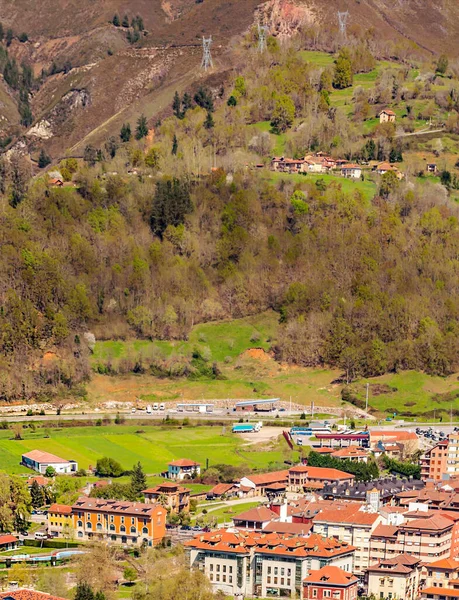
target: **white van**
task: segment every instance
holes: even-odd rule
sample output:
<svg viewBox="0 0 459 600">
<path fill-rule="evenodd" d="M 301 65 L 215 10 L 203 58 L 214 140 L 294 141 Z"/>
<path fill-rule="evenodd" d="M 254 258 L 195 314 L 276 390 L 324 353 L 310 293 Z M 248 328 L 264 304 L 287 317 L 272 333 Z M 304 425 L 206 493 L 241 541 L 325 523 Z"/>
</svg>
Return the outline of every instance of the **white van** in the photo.
<svg viewBox="0 0 459 600">
<path fill-rule="evenodd" d="M 158 408 L 158 403 L 154 403 L 153 406 L 153 410 L 156 411 L 157 411 L 159 407 Z"/>
<path fill-rule="evenodd" d="M 152 408 L 149 404 L 146 408 L 146 413 L 148 414 L 152 414 Z"/>
<path fill-rule="evenodd" d="M 35 539 L 38 540 L 44 540 L 48 539 L 48 534 L 45 532 L 37 531 L 34 535 Z"/>
<path fill-rule="evenodd" d="M 159 410 L 162 411 L 166 410 L 165 409 L 165 404 L 163 403 L 162 402 L 159 406 Z"/>
</svg>

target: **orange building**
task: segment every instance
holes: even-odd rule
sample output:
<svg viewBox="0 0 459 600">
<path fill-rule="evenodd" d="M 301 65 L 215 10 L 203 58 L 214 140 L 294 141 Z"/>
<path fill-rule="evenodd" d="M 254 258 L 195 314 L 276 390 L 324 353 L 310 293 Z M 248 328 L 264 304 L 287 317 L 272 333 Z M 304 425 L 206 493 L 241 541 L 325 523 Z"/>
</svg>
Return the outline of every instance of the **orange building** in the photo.
<svg viewBox="0 0 459 600">
<path fill-rule="evenodd" d="M 448 448 L 449 444 L 448 440 L 443 440 L 425 452 L 420 458 L 421 472 L 421 479 L 425 481 L 429 480 L 440 481 L 443 475 L 447 473 L 447 466 Z"/>
<path fill-rule="evenodd" d="M 125 545 L 146 545 L 151 546 L 159 544 L 164 539 L 166 528 L 166 518 L 167 512 L 165 508 L 158 504 L 150 504 L 84 497 L 80 497 L 72 507 L 73 526 L 75 531 L 75 539 L 80 540 L 102 540 Z"/>
</svg>

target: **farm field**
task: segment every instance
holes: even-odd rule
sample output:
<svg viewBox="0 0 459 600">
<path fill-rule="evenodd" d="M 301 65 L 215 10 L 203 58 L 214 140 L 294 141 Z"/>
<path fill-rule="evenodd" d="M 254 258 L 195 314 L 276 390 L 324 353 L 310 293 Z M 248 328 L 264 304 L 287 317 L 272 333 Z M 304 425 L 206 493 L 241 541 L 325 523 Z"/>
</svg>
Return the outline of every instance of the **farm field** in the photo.
<svg viewBox="0 0 459 600">
<path fill-rule="evenodd" d="M 167 470 L 167 465 L 170 461 L 181 458 L 189 458 L 195 460 L 205 466 L 207 458 L 210 465 L 221 463 L 236 465 L 245 464 L 253 468 L 265 469 L 284 460 L 281 449 L 262 451 L 251 446 L 245 449 L 242 439 L 228 432 L 230 427 L 201 427 L 176 429 L 147 426 L 139 430 L 137 426 L 109 425 L 110 426 L 65 428 L 48 430 L 49 438 L 45 437 L 46 430 L 38 429 L 35 433 L 24 431 L 22 440 L 11 440 L 11 431 L 0 431 L 0 463 L 3 469 L 9 473 L 32 473 L 19 464 L 22 454 L 34 449 L 44 450 L 65 458 L 77 460 L 81 468 L 95 466 L 97 459 L 106 456 L 116 459 L 127 470 L 140 460 L 146 473 L 152 475 Z M 149 485 L 156 481 L 150 480 Z"/>
</svg>

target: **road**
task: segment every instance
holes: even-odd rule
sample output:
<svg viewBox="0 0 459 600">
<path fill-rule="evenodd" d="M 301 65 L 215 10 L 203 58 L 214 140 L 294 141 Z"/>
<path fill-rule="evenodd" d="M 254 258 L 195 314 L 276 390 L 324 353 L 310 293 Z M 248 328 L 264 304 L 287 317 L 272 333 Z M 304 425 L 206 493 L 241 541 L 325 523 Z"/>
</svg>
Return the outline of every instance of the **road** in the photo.
<svg viewBox="0 0 459 600">
<path fill-rule="evenodd" d="M 400 134 L 396 134 L 395 136 L 396 138 L 412 136 L 423 135 L 434 133 L 443 132 L 445 131 L 444 127 L 439 129 L 430 129 L 414 132 Z"/>
</svg>

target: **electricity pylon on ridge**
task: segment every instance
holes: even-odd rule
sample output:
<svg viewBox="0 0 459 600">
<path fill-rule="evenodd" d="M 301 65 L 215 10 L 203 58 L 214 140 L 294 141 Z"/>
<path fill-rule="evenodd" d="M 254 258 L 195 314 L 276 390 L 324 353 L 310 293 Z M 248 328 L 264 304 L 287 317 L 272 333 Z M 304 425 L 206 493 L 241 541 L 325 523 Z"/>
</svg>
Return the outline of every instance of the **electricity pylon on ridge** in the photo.
<svg viewBox="0 0 459 600">
<path fill-rule="evenodd" d="M 258 23 L 258 51 L 263 54 L 267 47 L 266 39 L 267 39 L 268 30 L 269 30 L 267 26 L 260 25 L 260 23 Z"/>
<path fill-rule="evenodd" d="M 213 67 L 212 55 L 211 54 L 212 37 L 206 38 L 203 35 L 203 55 L 202 59 L 201 68 L 207 71 L 208 69 Z"/>
<path fill-rule="evenodd" d="M 349 13 L 348 11 L 342 12 L 338 11 L 338 17 L 340 33 L 345 40 L 347 37 L 347 22 L 349 17 Z"/>
</svg>

